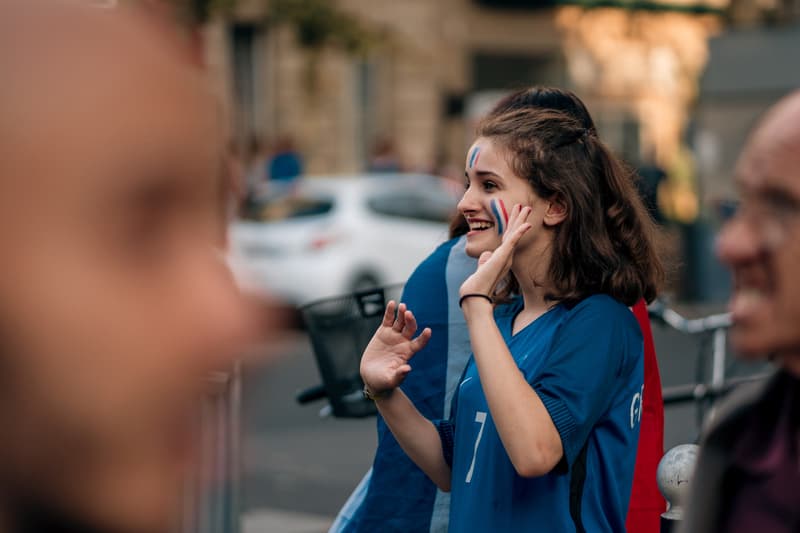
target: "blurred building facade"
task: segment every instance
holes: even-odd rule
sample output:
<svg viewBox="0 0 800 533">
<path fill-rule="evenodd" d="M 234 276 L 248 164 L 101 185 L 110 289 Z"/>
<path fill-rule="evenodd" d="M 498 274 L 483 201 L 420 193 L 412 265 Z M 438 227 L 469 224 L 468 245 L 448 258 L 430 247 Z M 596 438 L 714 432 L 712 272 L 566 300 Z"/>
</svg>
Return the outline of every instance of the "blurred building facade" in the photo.
<svg viewBox="0 0 800 533">
<path fill-rule="evenodd" d="M 295 27 L 269 23 L 270 0 L 239 0 L 234 13 L 214 19 L 204 30 L 208 64 L 227 103 L 237 137 L 243 145 L 251 135 L 267 140 L 290 135 L 305 156 L 309 173 L 353 172 L 367 168 L 373 146 L 389 139 L 406 169 L 437 170 L 460 167 L 476 120 L 503 91 L 534 84 L 551 84 L 573 88 L 587 103 L 596 118 L 603 138 L 634 164 L 648 158 L 668 167 L 679 151 L 697 91 L 697 83 L 708 57 L 708 39 L 720 29 L 721 17 L 714 11 L 725 7 L 728 0 L 699 0 L 702 4 L 647 4 L 637 9 L 560 7 L 549 1 L 523 2 L 512 0 L 331 0 L 339 9 L 352 15 L 379 38 L 364 54 L 350 54 L 333 46 L 311 51 L 299 46 Z"/>
<path fill-rule="evenodd" d="M 696 160 L 699 190 L 703 204 L 713 206 L 736 196 L 733 172 L 736 161 L 750 131 L 762 114 L 780 98 L 800 87 L 800 71 L 796 67 L 796 54 L 800 47 L 800 0 L 765 0 L 761 2 L 735 2 L 732 7 L 730 24 L 723 32 L 711 39 L 708 65 L 701 79 L 699 96 L 695 110 L 690 135 Z"/>
</svg>

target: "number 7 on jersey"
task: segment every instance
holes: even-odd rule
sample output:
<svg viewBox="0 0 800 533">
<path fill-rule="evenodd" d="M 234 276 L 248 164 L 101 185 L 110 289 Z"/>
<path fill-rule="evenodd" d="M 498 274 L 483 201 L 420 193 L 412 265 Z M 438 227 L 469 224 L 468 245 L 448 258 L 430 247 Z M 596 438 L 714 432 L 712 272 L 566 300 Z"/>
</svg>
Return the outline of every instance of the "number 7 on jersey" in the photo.
<svg viewBox="0 0 800 533">
<path fill-rule="evenodd" d="M 473 475 L 476 459 L 478 449 L 482 436 L 487 416 L 487 412 L 476 411 L 475 422 L 480 424 L 480 428 L 478 432 L 474 447 L 473 457 L 472 460 L 471 465 L 467 473 L 465 482 L 470 483 Z"/>
</svg>

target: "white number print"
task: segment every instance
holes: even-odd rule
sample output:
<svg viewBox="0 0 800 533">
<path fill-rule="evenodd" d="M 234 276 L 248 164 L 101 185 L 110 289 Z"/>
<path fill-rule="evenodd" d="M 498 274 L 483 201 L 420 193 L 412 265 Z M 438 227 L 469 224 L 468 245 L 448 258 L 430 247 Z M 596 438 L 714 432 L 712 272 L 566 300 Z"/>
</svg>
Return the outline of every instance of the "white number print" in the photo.
<svg viewBox="0 0 800 533">
<path fill-rule="evenodd" d="M 487 412 L 477 411 L 475 418 L 475 422 L 480 424 L 480 428 L 478 432 L 474 447 L 473 456 L 471 464 L 466 476 L 466 483 L 471 483 L 472 478 L 474 470 L 478 448 L 481 440 L 487 416 Z"/>
</svg>

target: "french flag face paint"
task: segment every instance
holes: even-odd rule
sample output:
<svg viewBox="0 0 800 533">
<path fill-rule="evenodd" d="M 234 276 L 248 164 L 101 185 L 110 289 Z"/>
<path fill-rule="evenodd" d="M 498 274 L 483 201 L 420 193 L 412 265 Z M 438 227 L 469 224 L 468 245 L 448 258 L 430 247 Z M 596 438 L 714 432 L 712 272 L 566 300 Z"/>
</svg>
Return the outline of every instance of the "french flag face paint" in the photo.
<svg viewBox="0 0 800 533">
<path fill-rule="evenodd" d="M 507 211 L 504 204 L 502 200 L 500 199 L 493 198 L 490 203 L 491 209 L 495 219 L 496 219 L 497 223 L 498 234 L 501 235 L 503 234 L 508 223 L 508 216 Z"/>
<path fill-rule="evenodd" d="M 473 168 L 477 163 L 480 156 L 480 146 L 475 146 L 469 156 L 468 163 L 468 168 Z"/>
</svg>

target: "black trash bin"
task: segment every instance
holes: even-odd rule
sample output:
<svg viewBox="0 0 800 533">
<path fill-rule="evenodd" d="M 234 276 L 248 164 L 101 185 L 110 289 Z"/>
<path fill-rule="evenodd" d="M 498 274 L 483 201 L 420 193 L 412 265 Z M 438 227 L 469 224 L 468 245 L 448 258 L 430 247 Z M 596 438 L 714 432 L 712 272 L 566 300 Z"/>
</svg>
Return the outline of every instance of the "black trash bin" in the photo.
<svg viewBox="0 0 800 533">
<path fill-rule="evenodd" d="M 398 301 L 402 291 L 402 284 L 362 291 L 341 297 L 330 298 L 310 303 L 300 308 L 309 334 L 321 379 L 334 416 L 340 418 L 359 418 L 373 415 L 377 412 L 374 403 L 363 396 L 363 385 L 359 371 L 361 355 L 381 322 L 387 302 L 392 299 Z"/>
</svg>

